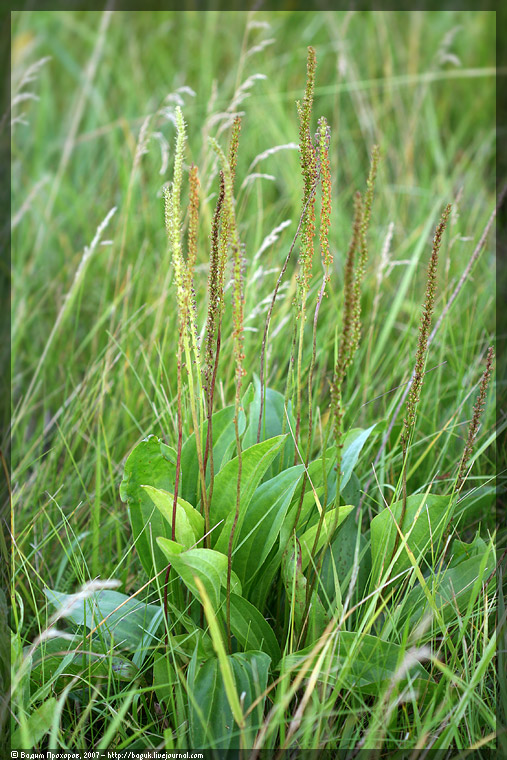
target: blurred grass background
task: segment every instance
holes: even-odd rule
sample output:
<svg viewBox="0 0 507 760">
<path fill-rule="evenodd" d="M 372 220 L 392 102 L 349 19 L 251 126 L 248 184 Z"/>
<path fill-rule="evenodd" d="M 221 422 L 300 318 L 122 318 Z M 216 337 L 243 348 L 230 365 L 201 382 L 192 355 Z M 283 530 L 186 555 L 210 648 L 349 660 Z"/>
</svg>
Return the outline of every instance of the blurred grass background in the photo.
<svg viewBox="0 0 507 760">
<path fill-rule="evenodd" d="M 298 141 L 295 101 L 303 96 L 307 45 L 316 47 L 318 63 L 314 114 L 327 116 L 332 132 L 333 213 L 330 240 L 335 259 L 333 278 L 319 317 L 315 402 L 325 420 L 341 301 L 342 266 L 350 232 L 353 193 L 364 186 L 372 143 L 379 143 L 382 157 L 370 232 L 370 254 L 363 299 L 363 342 L 347 387 L 348 425 L 366 425 L 389 417 L 403 389 L 386 393 L 410 378 L 432 233 L 445 202 L 453 202 L 452 222 L 442 251 L 436 317 L 442 311 L 470 258 L 495 204 L 495 13 L 484 11 L 407 12 L 145 12 L 25 11 L 12 14 L 13 90 L 37 96 L 15 102 L 12 147 L 13 398 L 14 527 L 19 561 L 14 583 L 28 609 L 37 612 L 43 585 L 65 591 L 92 575 L 120 577 L 128 591 L 139 587 L 139 568 L 131 550 L 127 515 L 117 493 L 125 455 L 140 438 L 152 432 L 175 443 L 176 330 L 172 274 L 163 221 L 162 185 L 170 179 L 175 131 L 170 110 L 181 97 L 189 136 L 189 159 L 200 168 L 202 221 L 196 289 L 200 328 L 204 319 L 210 220 L 216 196 L 216 166 L 205 136 L 218 134 L 223 146 L 228 134 L 222 114 L 236 110 L 244 112 L 237 173 L 238 216 L 246 260 L 246 381 L 259 371 L 259 351 L 267 303 L 298 222 L 302 191 L 297 150 L 286 148 L 252 164 L 263 151 Z M 432 345 L 424 389 L 409 487 L 418 489 L 438 475 L 444 487 L 454 477 L 486 349 L 494 337 L 494 239 L 492 235 Z M 469 487 L 481 487 L 464 529 L 493 526 L 493 498 L 488 488 L 494 476 L 494 404 L 488 404 Z M 289 352 L 291 304 L 296 266 L 294 255 L 274 313 L 269 346 L 268 384 L 283 392 Z M 398 423 L 376 470 L 385 494 L 399 475 Z M 233 400 L 233 366 L 225 357 L 220 370 L 219 404 Z M 118 209 L 82 268 L 83 253 L 111 208 Z M 265 237 L 285 220 L 291 220 L 276 242 L 255 258 Z M 378 439 L 358 471 L 364 486 L 378 447 Z M 140 130 L 151 113 L 146 152 L 137 156 Z M 391 222 L 392 238 L 387 265 L 381 270 L 381 253 Z M 46 56 L 30 82 L 21 82 L 28 67 Z M 311 304 L 320 285 L 320 267 L 316 257 Z M 374 513 L 379 488 L 371 486 L 367 504 Z M 27 625 L 28 636 L 42 624 L 36 614 Z M 266 174 L 273 178 L 253 178 L 241 187 L 249 171 Z M 225 318 L 225 344 L 231 329 L 229 310 Z M 231 108 L 237 92 L 250 95 Z"/>
</svg>

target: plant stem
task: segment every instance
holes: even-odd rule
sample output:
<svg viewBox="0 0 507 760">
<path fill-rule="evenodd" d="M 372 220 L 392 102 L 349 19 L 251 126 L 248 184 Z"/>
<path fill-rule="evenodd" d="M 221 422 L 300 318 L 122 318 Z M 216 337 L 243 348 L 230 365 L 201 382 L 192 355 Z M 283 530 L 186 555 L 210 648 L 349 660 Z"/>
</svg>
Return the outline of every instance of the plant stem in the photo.
<svg viewBox="0 0 507 760">
<path fill-rule="evenodd" d="M 308 198 L 302 209 L 299 219 L 298 225 L 287 255 L 277 280 L 267 315 L 263 336 L 260 359 L 260 408 L 257 438 L 257 442 L 260 442 L 264 403 L 265 371 L 264 367 L 265 363 L 265 355 L 268 333 L 278 291 L 285 273 L 296 242 L 301 230 L 302 225 L 308 206 L 316 192 L 317 186 L 317 180 L 315 180 Z"/>
<path fill-rule="evenodd" d="M 420 399 L 424 376 L 424 370 L 428 352 L 430 331 L 435 300 L 438 258 L 443 236 L 451 211 L 451 205 L 447 204 L 435 232 L 430 259 L 427 272 L 427 279 L 425 299 L 419 327 L 419 335 L 414 368 L 414 375 L 407 401 L 407 413 L 404 420 L 401 441 L 403 458 L 402 463 L 402 509 L 399 524 L 402 530 L 406 512 L 407 496 L 407 463 L 408 451 L 415 426 L 417 407 Z M 396 552 L 399 544 L 400 535 L 397 530 L 392 558 Z"/>
<path fill-rule="evenodd" d="M 178 497 L 181 463 L 182 439 L 182 383 L 181 379 L 182 359 L 182 345 L 181 336 L 179 336 L 178 344 L 177 367 L 177 407 L 178 429 L 177 456 L 175 476 L 174 493 L 172 516 L 172 527 L 171 536 L 173 541 L 175 541 L 177 502 Z"/>
<path fill-rule="evenodd" d="M 192 366 L 188 337 L 184 336 L 183 340 L 189 387 L 189 392 L 191 412 L 195 435 L 196 449 L 198 462 L 200 486 L 201 486 L 201 497 L 204 514 L 205 524 L 205 532 L 208 533 L 210 529 L 210 525 L 209 506 L 207 496 L 205 476 L 200 427 L 195 394 Z M 209 535 L 206 540 L 209 542 Z"/>
<path fill-rule="evenodd" d="M 232 652 L 232 642 L 230 620 L 230 596 L 231 590 L 232 556 L 235 533 L 239 517 L 240 507 L 242 467 L 242 458 L 241 443 L 239 431 L 239 416 L 241 409 L 241 391 L 242 379 L 245 373 L 243 366 L 244 297 L 243 288 L 243 261 L 240 242 L 235 215 L 235 205 L 233 189 L 234 174 L 239 133 L 239 120 L 236 120 L 231 142 L 230 157 L 228 161 L 219 145 L 215 140 L 211 139 L 211 143 L 221 162 L 224 180 L 224 201 L 223 212 L 227 231 L 232 243 L 233 275 L 233 292 L 232 296 L 233 310 L 233 333 L 235 368 L 236 384 L 234 421 L 236 445 L 238 460 L 238 471 L 235 512 L 228 545 L 228 565 L 226 595 L 226 624 L 229 649 Z"/>
</svg>

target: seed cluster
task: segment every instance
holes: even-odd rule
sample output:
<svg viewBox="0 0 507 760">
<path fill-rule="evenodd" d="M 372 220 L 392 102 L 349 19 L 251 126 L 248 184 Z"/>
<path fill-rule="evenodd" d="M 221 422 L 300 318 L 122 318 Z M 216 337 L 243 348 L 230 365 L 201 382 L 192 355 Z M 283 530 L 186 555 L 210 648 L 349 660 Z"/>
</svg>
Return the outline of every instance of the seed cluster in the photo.
<svg viewBox="0 0 507 760">
<path fill-rule="evenodd" d="M 211 143 L 219 158 L 222 168 L 224 183 L 224 196 L 222 210 L 222 223 L 230 238 L 230 245 L 232 253 L 232 261 L 233 269 L 232 273 L 233 287 L 233 331 L 234 351 L 236 366 L 236 376 L 237 382 L 245 373 L 243 366 L 243 344 L 244 338 L 243 333 L 244 311 L 243 276 L 243 262 L 242 249 L 237 228 L 235 214 L 235 206 L 233 186 L 233 175 L 230 164 L 221 148 L 215 140 L 211 138 Z M 236 134 L 239 135 L 239 122 L 236 128 Z M 233 163 L 235 164 L 235 154 L 233 154 Z M 231 147 L 235 144 L 233 139 Z"/>
<path fill-rule="evenodd" d="M 183 159 L 186 140 L 186 130 L 181 107 L 176 107 L 175 113 L 177 132 L 172 186 L 164 188 L 165 206 L 165 222 L 172 253 L 172 261 L 176 286 L 178 310 L 180 325 L 180 337 L 188 328 L 189 315 L 191 310 L 193 265 L 190 259 L 190 266 L 186 263 L 183 256 L 181 234 L 181 193 L 183 177 Z M 193 181 L 194 185 L 194 196 L 198 191 L 198 182 L 196 174 Z M 191 244 L 192 252 L 191 256 L 195 260 L 194 249 L 196 245 L 196 239 Z M 195 218 L 193 224 L 195 237 L 197 230 L 197 218 Z M 198 199 L 196 207 L 192 216 L 196 217 L 198 209 Z"/>
<path fill-rule="evenodd" d="M 197 326 L 196 305 L 194 282 L 194 274 L 197 255 L 199 217 L 199 189 L 200 185 L 197 166 L 192 165 L 189 172 L 189 217 L 187 243 L 186 284 L 186 289 L 190 296 L 189 326 L 193 346 L 196 356 L 199 352 L 199 346 Z"/>
<path fill-rule="evenodd" d="M 367 235 L 370 221 L 374 190 L 375 181 L 377 173 L 379 158 L 379 150 L 378 146 L 374 145 L 372 150 L 369 177 L 368 175 L 362 211 L 360 230 L 360 238 L 358 242 L 358 249 L 359 253 L 354 285 L 354 304 L 353 331 L 352 340 L 350 348 L 351 353 L 350 360 L 357 349 L 360 341 L 361 323 L 361 287 L 365 272 L 368 255 Z"/>
<path fill-rule="evenodd" d="M 320 172 L 321 190 L 321 208 L 319 238 L 322 259 L 326 281 L 330 280 L 330 271 L 333 261 L 333 256 L 330 250 L 328 238 L 331 221 L 331 180 L 329 155 L 330 139 L 331 133 L 325 117 L 321 117 L 318 122 L 318 130 L 316 136 L 316 151 L 318 158 L 318 171 Z"/>
<path fill-rule="evenodd" d="M 342 444 L 342 426 L 344 410 L 342 400 L 342 386 L 349 367 L 359 346 L 361 327 L 361 287 L 365 272 L 368 253 L 367 236 L 371 214 L 374 186 L 379 158 L 379 149 L 375 145 L 372 150 L 369 175 L 368 175 L 364 197 L 357 191 L 354 197 L 354 216 L 351 239 L 345 259 L 344 270 L 342 325 L 333 377 L 331 385 L 331 408 L 334 420 L 334 435 L 338 453 L 337 469 L 339 470 Z"/>
<path fill-rule="evenodd" d="M 469 426 L 467 438 L 458 473 L 457 484 L 457 490 L 461 489 L 466 478 L 468 464 L 479 429 L 480 421 L 486 401 L 488 388 L 493 370 L 494 350 L 492 346 L 488 350 L 486 361 L 486 366 L 482 376 L 478 395 L 474 406 L 472 418 Z"/>
<path fill-rule="evenodd" d="M 297 290 L 296 299 L 299 318 L 305 319 L 305 304 L 311 276 L 314 251 L 315 219 L 315 188 L 318 178 L 317 157 L 311 135 L 311 122 L 316 65 L 316 53 L 314 47 L 309 47 L 307 62 L 307 80 L 303 103 L 297 102 L 297 108 L 299 120 L 300 159 L 303 182 L 303 196 L 302 201 L 304 210 L 301 227 L 299 263 L 300 270 L 297 276 Z"/>
<path fill-rule="evenodd" d="M 407 448 L 411 430 L 415 422 L 417 406 L 421 396 L 428 343 L 435 300 L 438 260 L 443 234 L 447 225 L 451 210 L 451 205 L 447 204 L 435 232 L 430 260 L 428 265 L 426 291 L 423 311 L 420 322 L 418 343 L 416 353 L 413 381 L 407 400 L 406 414 L 401 441 L 404 452 Z"/>
<path fill-rule="evenodd" d="M 226 246 L 221 246 L 220 227 L 225 190 L 223 173 L 221 170 L 219 192 L 212 220 L 211 231 L 210 266 L 208 280 L 208 306 L 206 326 L 206 345 L 203 371 L 204 377 L 204 386 L 208 396 L 211 390 L 210 382 L 215 360 L 215 347 L 216 335 L 222 307 L 225 267 L 224 254 L 226 254 Z"/>
</svg>

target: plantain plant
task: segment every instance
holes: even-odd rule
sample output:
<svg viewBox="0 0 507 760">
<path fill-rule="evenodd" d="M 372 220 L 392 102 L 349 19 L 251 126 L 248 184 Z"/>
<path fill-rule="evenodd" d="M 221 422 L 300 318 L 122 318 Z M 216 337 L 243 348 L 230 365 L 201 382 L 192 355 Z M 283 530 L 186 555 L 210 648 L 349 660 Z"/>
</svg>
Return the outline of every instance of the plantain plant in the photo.
<svg viewBox="0 0 507 760">
<path fill-rule="evenodd" d="M 407 494 L 407 463 L 424 376 L 435 293 L 438 255 L 451 209 L 445 208 L 433 241 L 413 379 L 401 441 L 401 468 L 392 499 L 371 520 L 361 506 L 361 485 L 355 470 L 366 443 L 383 429 L 382 421 L 367 429 L 347 428 L 343 389 L 361 337 L 361 287 L 368 260 L 368 232 L 380 153 L 374 145 L 364 194 L 357 192 L 350 244 L 345 258 L 341 323 L 337 331 L 334 367 L 330 384 L 330 412 L 319 452 L 314 442 L 314 378 L 319 310 L 334 268 L 328 238 L 331 219 L 330 130 L 322 117 L 312 138 L 313 94 L 316 69 L 316 52 L 309 47 L 305 96 L 298 106 L 302 184 L 301 212 L 298 227 L 279 277 L 265 323 L 258 376 L 245 388 L 244 352 L 244 254 L 236 212 L 234 189 L 241 124 L 235 118 L 227 151 L 212 139 L 219 168 L 216 207 L 211 221 L 207 316 L 201 342 L 194 301 L 199 213 L 199 180 L 197 166 L 188 170 L 188 212 L 183 215 L 186 127 L 181 109 L 176 108 L 176 146 L 172 184 L 165 190 L 165 221 L 173 265 L 178 321 L 177 368 L 177 445 L 174 449 L 153 435 L 143 439 L 127 457 L 120 493 L 128 509 L 135 550 L 150 582 L 159 588 L 162 605 L 144 605 L 108 589 L 90 595 L 69 615 L 73 621 L 136 650 L 136 664 L 152 656 L 154 687 L 160 703 L 171 707 L 170 728 L 177 733 L 183 715 L 188 722 L 189 742 L 194 747 L 245 748 L 275 741 L 264 718 L 271 696 L 285 683 L 280 705 L 288 706 L 309 675 L 331 688 L 335 683 L 364 695 L 377 695 L 395 678 L 431 701 L 438 692 L 438 678 L 416 658 L 398 675 L 405 648 L 379 634 L 385 624 L 413 629 L 430 614 L 444 635 L 449 614 L 468 615 L 478 590 L 476 578 L 492 575 L 495 563 L 492 550 L 478 537 L 470 544 L 455 541 L 451 560 L 445 559 L 456 501 L 463 484 L 492 368 L 491 350 L 453 494 L 442 496 L 432 490 Z M 267 386 L 266 355 L 270 322 L 280 281 L 298 244 L 299 262 L 284 392 Z M 235 393 L 231 405 L 217 408 L 216 389 L 224 354 L 222 335 L 229 265 L 231 277 Z M 304 367 L 317 231 L 322 273 L 313 312 L 310 363 Z M 183 441 L 184 413 L 189 408 L 193 432 Z M 64 595 L 47 592 L 55 606 L 65 604 Z M 175 685 L 185 681 L 186 705 Z"/>
</svg>

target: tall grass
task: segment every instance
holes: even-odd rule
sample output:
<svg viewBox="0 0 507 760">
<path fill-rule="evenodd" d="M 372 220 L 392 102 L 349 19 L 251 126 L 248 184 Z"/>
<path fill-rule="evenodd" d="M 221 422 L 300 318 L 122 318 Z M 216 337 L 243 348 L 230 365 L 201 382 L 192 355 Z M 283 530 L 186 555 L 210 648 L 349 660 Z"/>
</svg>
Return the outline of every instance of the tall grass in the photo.
<svg viewBox="0 0 507 760">
<path fill-rule="evenodd" d="M 34 94 L 13 106 L 13 472 L 12 534 L 13 726 L 31 745 L 67 748 L 186 747 L 187 694 L 168 638 L 166 701 L 153 690 L 153 646 L 132 659 L 110 660 L 99 679 L 89 665 L 66 680 L 39 672 L 36 644 L 52 624 L 43 589 L 71 593 L 96 577 L 118 579 L 124 592 L 161 604 L 168 578 L 150 584 L 131 545 L 130 526 L 118 492 L 126 452 L 151 432 L 176 449 L 218 409 L 234 402 L 238 425 L 242 392 L 254 378 L 294 399 L 296 442 L 305 465 L 325 447 L 333 414 L 337 433 L 383 421 L 381 435 L 367 441 L 356 471 L 362 489 L 350 594 L 360 567 L 361 533 L 398 488 L 402 470 L 410 493 L 459 491 L 450 537 L 472 542 L 478 529 L 490 552 L 494 527 L 494 439 L 493 388 L 479 385 L 487 349 L 494 342 L 493 236 L 473 255 L 494 207 L 494 18 L 489 12 L 230 12 L 224 24 L 219 13 L 27 12 L 13 14 L 13 89 Z M 333 672 L 331 627 L 300 671 L 285 665 L 269 688 L 269 706 L 259 723 L 255 747 L 358 748 L 479 748 L 495 746 L 495 592 L 487 585 L 486 559 L 466 609 L 458 609 L 447 624 L 435 614 L 411 631 L 408 581 L 387 582 L 363 600 L 345 602 L 342 625 L 398 644 L 401 652 L 398 676 L 371 696 L 347 688 L 355 653 L 349 650 L 338 673 Z M 411 376 L 432 235 L 446 202 L 453 204 L 440 252 L 434 308 L 436 333 L 428 343 L 423 391 L 416 381 L 417 425 L 408 432 L 397 409 Z M 310 130 L 310 99 L 322 122 L 320 169 L 334 200 L 329 213 L 326 193 L 314 194 L 310 166 L 302 188 L 300 160 L 311 161 L 302 148 Z M 355 192 L 363 187 L 373 144 L 381 148 L 366 259 L 366 227 Z M 403 683 L 403 670 L 413 661 L 422 662 L 439 684 L 433 696 L 419 700 Z M 304 64 L 310 44 L 318 58 L 317 82 L 310 75 L 298 129 L 295 103 L 304 92 Z M 212 502 L 204 477 L 213 448 L 199 434 L 202 506 Z M 310 254 L 313 218 L 325 219 L 320 271 Z M 192 202 L 186 215 L 178 197 L 190 161 L 200 168 L 190 172 Z M 346 310 L 355 331 L 361 306 L 362 340 L 343 343 Z M 362 263 L 355 282 L 347 254 L 351 232 Z M 31 714 L 46 708 L 45 733 L 35 736 Z M 174 183 L 165 193 L 170 246 L 163 226 L 163 188 L 171 176 Z M 293 256 L 277 281 L 296 233 L 300 268 Z M 234 250 L 233 274 L 223 265 L 226 246 Z M 186 259 L 181 248 L 183 230 L 190 232 Z M 347 377 L 341 375 L 340 355 L 345 348 Z M 294 309 L 299 312 L 298 329 L 291 334 Z M 214 304 L 205 303 L 206 279 Z M 280 609 L 281 588 L 270 608 Z M 304 326 L 309 303 L 315 316 Z M 90 643 L 83 634 L 79 652 Z"/>
</svg>

